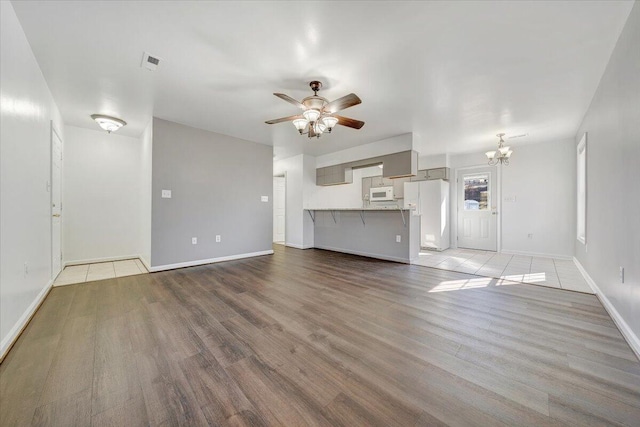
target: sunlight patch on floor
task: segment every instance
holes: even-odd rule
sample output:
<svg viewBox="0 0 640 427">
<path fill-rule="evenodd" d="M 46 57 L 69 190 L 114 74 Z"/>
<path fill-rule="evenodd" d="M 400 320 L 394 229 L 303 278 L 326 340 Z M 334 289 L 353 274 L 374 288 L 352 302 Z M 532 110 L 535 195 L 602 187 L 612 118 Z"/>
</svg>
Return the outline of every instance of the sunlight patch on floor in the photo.
<svg viewBox="0 0 640 427">
<path fill-rule="evenodd" d="M 488 286 L 496 279 L 490 278 L 472 278 L 474 279 L 453 280 L 440 282 L 440 283 L 428 292 L 444 292 L 460 290 L 466 289 L 483 288 Z"/>
</svg>

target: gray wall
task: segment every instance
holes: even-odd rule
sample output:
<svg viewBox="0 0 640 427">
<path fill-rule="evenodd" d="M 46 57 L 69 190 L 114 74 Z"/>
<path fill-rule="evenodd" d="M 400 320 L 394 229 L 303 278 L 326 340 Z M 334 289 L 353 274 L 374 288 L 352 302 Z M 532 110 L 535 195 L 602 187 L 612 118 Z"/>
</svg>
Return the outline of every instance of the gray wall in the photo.
<svg viewBox="0 0 640 427">
<path fill-rule="evenodd" d="M 575 251 L 577 258 L 603 293 L 635 335 L 636 345 L 640 336 L 640 3 L 636 3 L 633 8 L 610 59 L 595 95 L 575 138 L 575 145 L 587 131 L 587 217 L 586 246 L 576 240 Z M 624 285 L 619 278 L 619 266 L 624 266 L 626 275 Z"/>
<path fill-rule="evenodd" d="M 152 183 L 152 232 L 151 261 L 152 267 L 272 250 L 272 178 L 273 172 L 272 147 L 247 141 L 155 118 L 153 124 Z M 160 198 L 162 189 L 172 190 L 172 199 Z M 198 245 L 192 245 L 191 237 L 198 237 Z M 269 196 L 268 203 L 261 202 L 261 196 Z M 215 237 L 218 233 L 222 238 L 220 243 L 215 243 Z"/>
<path fill-rule="evenodd" d="M 404 211 L 406 226 L 405 228 L 400 212 L 396 210 L 382 211 L 364 211 L 365 224 L 363 224 L 360 215 L 360 211 L 340 211 L 335 212 L 335 223 L 330 211 L 316 211 L 314 237 L 314 247 L 336 251 L 407 263 L 419 256 L 419 221 L 420 217 L 411 215 L 409 211 Z M 401 243 L 396 242 L 396 235 L 401 235 Z"/>
</svg>

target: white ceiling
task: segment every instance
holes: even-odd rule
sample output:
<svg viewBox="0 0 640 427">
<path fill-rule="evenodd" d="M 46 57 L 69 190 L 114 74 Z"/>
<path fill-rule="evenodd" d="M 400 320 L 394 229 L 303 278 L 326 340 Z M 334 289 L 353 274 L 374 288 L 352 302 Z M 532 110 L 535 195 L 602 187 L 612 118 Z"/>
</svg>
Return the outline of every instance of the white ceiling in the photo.
<svg viewBox="0 0 640 427">
<path fill-rule="evenodd" d="M 530 134 L 510 145 L 570 138 L 575 134 L 634 2 L 630 1 L 482 2 L 314 2 L 44 1 L 12 2 L 46 79 L 67 124 L 95 129 L 90 113 L 112 114 L 129 122 L 119 133 L 138 137 L 152 115 L 252 141 L 273 145 L 278 159 L 301 153 L 319 155 L 413 131 L 421 154 L 466 152 L 493 148 L 499 131 Z M 318 140 L 299 136 L 291 124 L 266 125 L 265 120 L 297 114 L 296 108 L 271 95 L 281 91 L 299 100 L 311 94 L 307 82 L 319 78 L 327 89 L 319 93 L 330 100 L 355 92 L 364 102 L 341 113 L 367 122 L 361 131 L 338 126 L 333 133 Z M 144 50 L 164 59 L 155 73 L 140 67 Z"/>
</svg>

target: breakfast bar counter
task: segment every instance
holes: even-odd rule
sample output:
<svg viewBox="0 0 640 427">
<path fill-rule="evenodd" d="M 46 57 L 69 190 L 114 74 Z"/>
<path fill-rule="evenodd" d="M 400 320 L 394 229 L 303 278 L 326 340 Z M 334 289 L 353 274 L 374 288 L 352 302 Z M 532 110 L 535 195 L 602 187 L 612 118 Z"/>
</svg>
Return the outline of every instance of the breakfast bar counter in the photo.
<svg viewBox="0 0 640 427">
<path fill-rule="evenodd" d="M 334 251 L 405 263 L 409 263 L 418 258 L 420 247 L 419 233 L 420 225 L 419 216 L 413 215 L 411 210 L 395 207 L 365 207 L 361 208 L 310 208 L 306 209 L 314 224 L 314 247 Z"/>
</svg>

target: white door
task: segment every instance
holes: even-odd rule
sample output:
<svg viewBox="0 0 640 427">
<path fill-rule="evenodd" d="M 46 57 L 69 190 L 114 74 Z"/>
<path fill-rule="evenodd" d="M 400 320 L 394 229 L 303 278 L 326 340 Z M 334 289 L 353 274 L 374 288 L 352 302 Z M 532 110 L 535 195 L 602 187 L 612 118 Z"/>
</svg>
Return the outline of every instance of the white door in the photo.
<svg viewBox="0 0 640 427">
<path fill-rule="evenodd" d="M 457 171 L 458 213 L 458 236 L 457 247 L 493 251 L 497 251 L 497 235 L 496 188 L 495 184 L 496 178 L 496 167 L 484 167 Z"/>
<path fill-rule="evenodd" d="M 273 242 L 284 243 L 285 239 L 285 229 L 286 201 L 285 203 L 286 188 L 285 177 L 273 177 L 273 205 L 274 209 L 273 222 Z"/>
<path fill-rule="evenodd" d="M 52 214 L 51 223 L 52 237 L 51 235 L 52 249 L 52 272 L 51 276 L 54 280 L 61 271 L 61 260 L 62 256 L 61 243 L 61 216 L 62 212 L 61 199 L 61 180 L 62 158 L 62 142 L 52 126 L 51 135 L 51 213 Z"/>
</svg>

